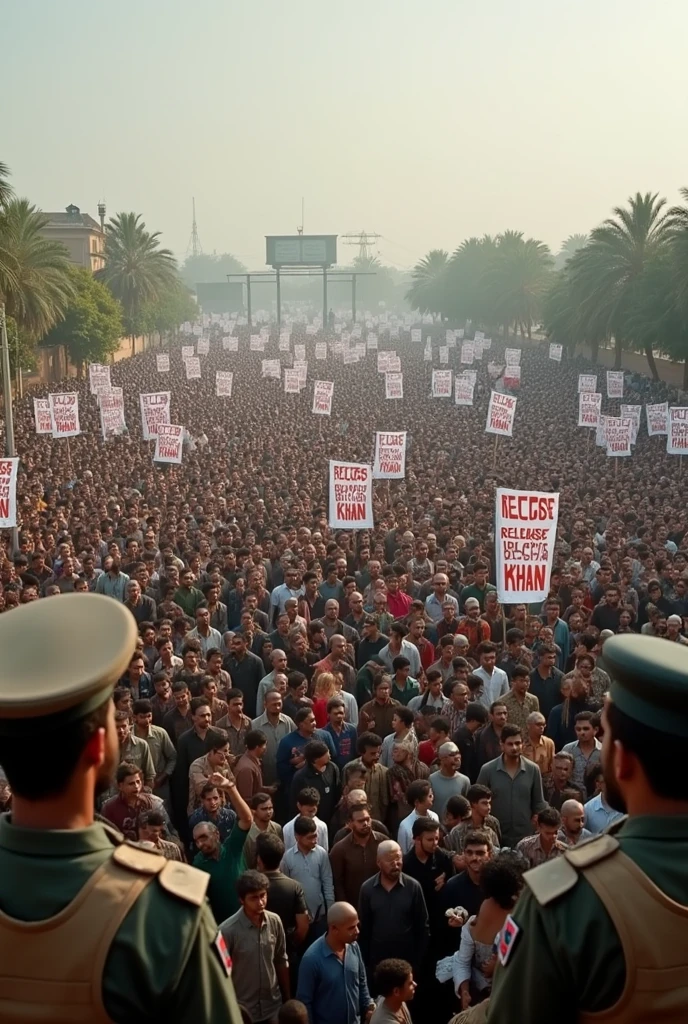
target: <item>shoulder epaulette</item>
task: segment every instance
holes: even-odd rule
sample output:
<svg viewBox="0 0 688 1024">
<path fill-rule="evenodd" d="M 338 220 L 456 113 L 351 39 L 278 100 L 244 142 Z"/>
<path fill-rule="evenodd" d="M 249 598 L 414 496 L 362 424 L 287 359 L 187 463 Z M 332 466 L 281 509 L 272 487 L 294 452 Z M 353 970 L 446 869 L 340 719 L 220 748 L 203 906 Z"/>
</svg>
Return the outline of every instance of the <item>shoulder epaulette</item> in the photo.
<svg viewBox="0 0 688 1024">
<path fill-rule="evenodd" d="M 524 880 L 540 905 L 546 906 L 572 889 L 578 880 L 579 872 L 615 853 L 619 846 L 618 841 L 612 836 L 605 834 L 569 850 L 561 856 L 525 873 Z"/>
</svg>

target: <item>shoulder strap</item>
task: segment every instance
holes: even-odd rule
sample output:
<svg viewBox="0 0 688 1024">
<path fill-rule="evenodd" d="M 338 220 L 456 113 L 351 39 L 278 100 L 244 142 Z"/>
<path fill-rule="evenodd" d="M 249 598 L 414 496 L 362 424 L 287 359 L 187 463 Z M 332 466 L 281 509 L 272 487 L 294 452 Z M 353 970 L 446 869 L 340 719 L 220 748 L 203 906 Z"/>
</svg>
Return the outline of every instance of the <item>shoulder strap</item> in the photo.
<svg viewBox="0 0 688 1024">
<path fill-rule="evenodd" d="M 569 850 L 561 856 L 523 874 L 524 880 L 540 905 L 546 906 L 572 889 L 578 880 L 580 871 L 614 854 L 619 848 L 619 842 L 612 836 L 604 834 L 578 847 Z"/>
</svg>

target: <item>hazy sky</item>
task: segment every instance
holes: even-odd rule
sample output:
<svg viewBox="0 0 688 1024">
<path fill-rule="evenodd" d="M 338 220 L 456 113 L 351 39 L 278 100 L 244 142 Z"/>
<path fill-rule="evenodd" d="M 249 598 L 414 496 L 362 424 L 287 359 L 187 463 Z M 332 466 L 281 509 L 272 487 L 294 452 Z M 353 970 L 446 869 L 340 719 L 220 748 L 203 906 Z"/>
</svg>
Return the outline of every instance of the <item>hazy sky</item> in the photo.
<svg viewBox="0 0 688 1024">
<path fill-rule="evenodd" d="M 687 0 L 345 0 L 108 0 L 4 0 L 2 7 L 0 158 L 10 165 L 16 190 L 47 210 L 63 209 L 71 201 L 95 216 L 98 199 L 106 198 L 108 214 L 135 209 L 181 259 L 189 243 L 193 194 L 203 251 L 234 251 L 253 269 L 264 265 L 264 234 L 295 232 L 304 195 L 306 232 L 342 234 L 364 228 L 384 235 L 377 245 L 383 259 L 405 268 L 434 246 L 452 249 L 470 235 L 513 228 L 542 239 L 556 249 L 567 234 L 589 230 L 632 192 L 651 189 L 676 202 L 678 187 L 688 184 L 688 134 L 685 130 Z M 340 261 L 356 252 L 340 245 Z"/>
</svg>

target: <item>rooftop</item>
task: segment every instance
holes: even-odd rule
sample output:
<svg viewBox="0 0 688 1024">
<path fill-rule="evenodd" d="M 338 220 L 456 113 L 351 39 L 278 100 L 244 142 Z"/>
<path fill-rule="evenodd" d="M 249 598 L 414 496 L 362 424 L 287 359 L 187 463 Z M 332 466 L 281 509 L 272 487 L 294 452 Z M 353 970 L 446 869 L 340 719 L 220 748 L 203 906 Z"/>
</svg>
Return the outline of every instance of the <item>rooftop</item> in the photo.
<svg viewBox="0 0 688 1024">
<path fill-rule="evenodd" d="M 81 213 L 80 209 L 71 203 L 64 212 L 45 212 L 44 215 L 48 220 L 48 225 L 58 225 L 62 227 L 84 227 L 94 230 L 101 231 L 100 224 L 88 214 Z"/>
</svg>

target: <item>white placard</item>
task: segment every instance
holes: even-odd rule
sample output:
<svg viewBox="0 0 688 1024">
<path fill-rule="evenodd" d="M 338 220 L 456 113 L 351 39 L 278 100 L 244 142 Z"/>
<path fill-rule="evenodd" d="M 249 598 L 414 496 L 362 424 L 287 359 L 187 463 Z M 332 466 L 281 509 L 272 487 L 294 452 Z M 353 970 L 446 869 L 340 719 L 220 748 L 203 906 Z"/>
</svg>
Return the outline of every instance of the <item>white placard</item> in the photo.
<svg viewBox="0 0 688 1024">
<path fill-rule="evenodd" d="M 622 404 L 620 407 L 621 418 L 630 418 L 633 424 L 632 439 L 632 444 L 635 445 L 639 429 L 642 410 L 641 404 Z"/>
<path fill-rule="evenodd" d="M 156 353 L 156 366 L 159 373 L 170 371 L 170 360 L 169 353 Z"/>
<path fill-rule="evenodd" d="M 233 385 L 233 371 L 216 371 L 216 397 L 231 397 Z"/>
<path fill-rule="evenodd" d="M 281 365 L 279 359 L 264 359 L 262 362 L 261 376 L 265 378 L 281 379 Z"/>
<path fill-rule="evenodd" d="M 171 392 L 164 392 L 140 394 L 140 404 L 142 423 L 142 435 L 144 440 L 150 440 L 156 438 L 159 424 L 169 424 L 170 418 Z"/>
<path fill-rule="evenodd" d="M 197 355 L 192 357 L 187 358 L 184 363 L 186 371 L 186 380 L 201 379 L 201 368 L 200 359 Z"/>
<path fill-rule="evenodd" d="M 447 365 L 449 360 L 449 350 L 447 346 L 439 346 L 439 359 L 440 365 Z"/>
<path fill-rule="evenodd" d="M 668 401 L 662 403 L 650 404 L 646 405 L 646 415 L 648 436 L 665 435 L 668 433 Z"/>
<path fill-rule="evenodd" d="M 89 380 L 90 390 L 92 394 L 97 394 L 101 390 L 111 388 L 110 369 L 110 365 L 94 363 L 89 365 Z"/>
<path fill-rule="evenodd" d="M 455 405 L 460 406 L 472 406 L 474 402 L 474 395 L 475 381 L 465 375 L 461 374 L 456 376 L 454 382 L 454 387 Z"/>
<path fill-rule="evenodd" d="M 370 350 L 377 350 L 378 346 L 378 335 L 374 332 L 368 332 L 366 341 L 367 349 Z"/>
<path fill-rule="evenodd" d="M 14 457 L 0 459 L 0 528 L 12 528 L 17 526 L 17 509 L 16 492 L 19 457 Z M 39 642 L 39 636 L 34 639 Z"/>
<path fill-rule="evenodd" d="M 288 394 L 298 394 L 301 388 L 299 372 L 298 368 L 284 368 L 284 391 Z"/>
<path fill-rule="evenodd" d="M 550 579 L 557 533 L 559 494 L 534 491 L 520 491 L 498 488 L 496 494 L 495 527 L 496 578 L 498 599 L 506 604 L 539 602 L 546 599 L 549 593 Z"/>
<path fill-rule="evenodd" d="M 209 354 L 209 339 L 201 339 L 197 342 L 196 351 L 198 356 L 205 356 Z"/>
<path fill-rule="evenodd" d="M 193 345 L 185 345 L 181 347 L 181 352 L 182 360 L 185 361 L 186 359 L 194 357 L 195 353 L 195 349 Z"/>
<path fill-rule="evenodd" d="M 624 371 L 607 371 L 606 375 L 607 383 L 607 398 L 622 398 L 624 393 Z"/>
<path fill-rule="evenodd" d="M 316 342 L 315 347 L 315 360 L 327 360 L 327 342 Z"/>
<path fill-rule="evenodd" d="M 100 394 L 100 412 L 102 436 L 106 440 L 110 437 L 122 435 L 126 430 L 123 392 L 121 388 L 115 388 Z"/>
<path fill-rule="evenodd" d="M 578 381 L 578 393 L 590 392 L 593 393 L 597 391 L 597 374 L 579 374 Z"/>
<path fill-rule="evenodd" d="M 515 396 L 492 391 L 489 404 L 485 432 L 500 435 L 512 437 L 517 399 Z"/>
<path fill-rule="evenodd" d="M 453 385 L 452 374 L 452 370 L 433 370 L 432 375 L 432 397 L 436 398 L 451 397 Z"/>
<path fill-rule="evenodd" d="M 184 430 L 183 426 L 159 423 L 153 460 L 157 462 L 178 464 L 182 463 Z"/>
<path fill-rule="evenodd" d="M 473 365 L 476 352 L 476 346 L 475 342 L 468 341 L 464 341 L 461 346 L 461 364 Z M 478 344 L 480 346 L 482 355 L 482 346 L 479 339 Z"/>
<path fill-rule="evenodd" d="M 375 439 L 375 454 L 373 468 L 373 478 L 378 479 L 402 479 L 405 475 L 406 432 L 376 432 Z"/>
<path fill-rule="evenodd" d="M 632 420 L 611 416 L 606 418 L 606 452 L 607 456 L 619 457 L 620 456 L 631 456 L 632 452 Z"/>
<path fill-rule="evenodd" d="M 505 368 L 503 380 L 506 386 L 511 387 L 520 387 L 522 367 L 518 364 L 507 364 Z"/>
<path fill-rule="evenodd" d="M 55 438 L 75 436 L 80 434 L 78 399 L 78 393 L 68 393 L 64 394 L 53 394 L 49 395 L 52 424 L 52 436 Z"/>
<path fill-rule="evenodd" d="M 237 337 L 231 336 L 223 336 L 222 346 L 224 351 L 238 352 L 238 345 L 239 339 Z"/>
<path fill-rule="evenodd" d="M 505 348 L 505 360 L 507 367 L 520 365 L 521 359 L 521 349 L 509 348 Z"/>
<path fill-rule="evenodd" d="M 688 407 L 670 407 L 669 414 L 667 440 L 667 453 L 682 455 L 688 453 Z"/>
<path fill-rule="evenodd" d="M 329 527 L 337 529 L 352 529 L 373 528 L 372 489 L 373 478 L 372 466 L 334 461 L 330 461 L 329 484 Z"/>
<path fill-rule="evenodd" d="M 316 380 L 314 383 L 314 388 L 312 412 L 318 415 L 322 415 L 331 416 L 334 382 Z"/>
<path fill-rule="evenodd" d="M 403 399 L 403 374 L 399 372 L 387 372 L 385 375 L 385 395 L 386 399 Z"/>
<path fill-rule="evenodd" d="M 306 347 L 304 343 L 299 343 L 294 345 L 294 361 L 306 361 Z"/>
<path fill-rule="evenodd" d="M 602 397 L 601 393 L 579 392 L 579 409 L 578 426 L 597 428 L 601 413 L 601 407 Z"/>
<path fill-rule="evenodd" d="M 53 434 L 53 426 L 49 398 L 34 398 L 34 416 L 36 428 L 36 434 Z"/>
<path fill-rule="evenodd" d="M 413 328 L 410 333 L 411 335 L 411 343 L 418 344 L 422 343 L 422 329 L 418 328 Z"/>
<path fill-rule="evenodd" d="M 562 358 L 563 346 L 560 344 L 554 343 L 550 343 L 549 348 L 549 359 L 554 361 L 561 362 Z"/>
</svg>

